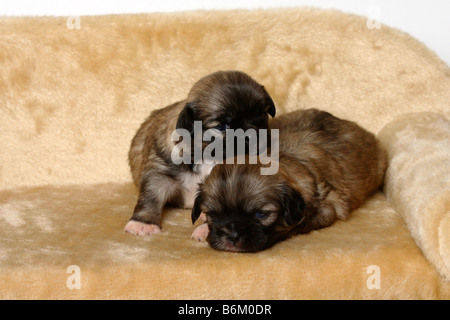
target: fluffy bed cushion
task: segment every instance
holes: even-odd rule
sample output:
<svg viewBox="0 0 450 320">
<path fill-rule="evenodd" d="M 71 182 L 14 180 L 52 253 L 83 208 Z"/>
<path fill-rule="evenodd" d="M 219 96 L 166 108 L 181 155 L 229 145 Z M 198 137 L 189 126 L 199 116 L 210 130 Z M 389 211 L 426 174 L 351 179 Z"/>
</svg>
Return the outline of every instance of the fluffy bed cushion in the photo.
<svg viewBox="0 0 450 320">
<path fill-rule="evenodd" d="M 440 276 L 420 252 L 404 222 L 381 193 L 375 195 L 346 222 L 338 222 L 332 227 L 293 238 L 263 252 L 255 254 L 239 254 L 214 251 L 206 245 L 189 238 L 193 230 L 188 210 L 168 209 L 163 221 L 164 233 L 145 239 L 122 232 L 137 197 L 136 189 L 130 184 L 103 184 L 101 185 L 61 187 L 38 187 L 1 193 L 0 217 L 3 226 L 0 232 L 1 245 L 0 278 L 3 298 L 136 298 L 181 299 L 185 298 L 228 299 L 240 298 L 244 299 L 363 298 L 448 298 L 448 286 L 440 282 Z M 68 266 L 79 266 L 81 289 L 68 290 L 67 282 L 72 273 L 67 273 Z M 368 267 L 374 265 L 380 268 L 380 289 L 376 289 L 373 270 Z"/>
<path fill-rule="evenodd" d="M 260 11 L 235 11 L 81 17 L 79 29 L 68 29 L 67 18 L 0 18 L 0 298 L 258 298 L 273 299 L 306 298 L 450 298 L 449 266 L 448 163 L 448 119 L 450 115 L 450 73 L 448 67 L 420 43 L 405 34 L 382 25 L 380 29 L 369 29 L 365 19 L 337 12 L 306 9 Z M 193 230 L 188 210 L 166 209 L 162 233 L 145 239 L 122 232 L 138 196 L 127 166 L 127 154 L 130 142 L 139 125 L 152 110 L 184 98 L 194 82 L 209 72 L 239 68 L 266 86 L 281 113 L 301 108 L 316 107 L 358 123 L 376 134 L 384 127 L 380 136 L 391 160 L 384 191 L 374 195 L 345 222 L 339 222 L 329 228 L 296 237 L 258 254 L 238 254 L 219 252 L 189 238 Z M 81 289 L 70 289 L 73 269 L 69 266 L 78 266 Z M 426 112 L 424 117 L 408 114 Z"/>
</svg>

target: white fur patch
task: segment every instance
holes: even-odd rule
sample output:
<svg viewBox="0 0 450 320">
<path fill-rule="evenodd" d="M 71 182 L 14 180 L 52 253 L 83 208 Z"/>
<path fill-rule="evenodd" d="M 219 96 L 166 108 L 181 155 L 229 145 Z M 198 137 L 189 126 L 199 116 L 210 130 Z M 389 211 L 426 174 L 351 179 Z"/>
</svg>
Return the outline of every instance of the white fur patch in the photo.
<svg viewBox="0 0 450 320">
<path fill-rule="evenodd" d="M 215 164 L 202 164 L 194 167 L 194 173 L 186 173 L 182 176 L 183 184 L 183 202 L 185 208 L 192 208 L 194 203 L 199 183 L 203 182 L 204 178 L 209 175 Z"/>
</svg>

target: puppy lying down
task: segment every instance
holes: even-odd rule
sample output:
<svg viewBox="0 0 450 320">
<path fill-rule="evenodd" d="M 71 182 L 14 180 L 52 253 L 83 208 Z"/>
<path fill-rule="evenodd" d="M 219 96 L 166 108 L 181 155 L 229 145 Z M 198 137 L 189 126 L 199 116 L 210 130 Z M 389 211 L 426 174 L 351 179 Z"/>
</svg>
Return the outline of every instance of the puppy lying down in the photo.
<svg viewBox="0 0 450 320">
<path fill-rule="evenodd" d="M 353 122 L 339 119 L 328 113 L 314 109 L 308 109 L 285 114 L 271 121 L 270 129 L 279 129 L 279 171 L 272 175 L 261 175 L 262 164 L 221 164 L 214 167 L 209 175 L 200 186 L 192 210 L 192 221 L 195 222 L 201 214 L 207 220 L 194 231 L 193 237 L 198 240 L 206 240 L 213 249 L 237 252 L 258 252 L 294 235 L 329 226 L 338 219 L 346 220 L 351 211 L 361 206 L 367 197 L 379 188 L 383 180 L 386 167 L 386 158 L 374 136 Z"/>
</svg>

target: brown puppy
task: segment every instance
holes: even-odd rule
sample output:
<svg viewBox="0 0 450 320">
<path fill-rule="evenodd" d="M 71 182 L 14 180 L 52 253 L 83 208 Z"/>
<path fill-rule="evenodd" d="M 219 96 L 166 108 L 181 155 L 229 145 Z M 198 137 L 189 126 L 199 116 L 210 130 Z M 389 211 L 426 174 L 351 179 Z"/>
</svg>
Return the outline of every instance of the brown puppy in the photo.
<svg viewBox="0 0 450 320">
<path fill-rule="evenodd" d="M 279 129 L 279 171 L 273 175 L 260 175 L 261 164 L 230 164 L 216 165 L 200 187 L 192 211 L 193 223 L 203 211 L 206 215 L 207 222 L 196 229 L 193 236 L 199 240 L 206 239 L 214 249 L 238 252 L 254 252 L 266 249 L 278 242 L 300 233 L 305 233 L 331 225 L 337 219 L 346 219 L 351 211 L 359 207 L 369 195 L 378 189 L 382 183 L 386 166 L 386 158 L 373 134 L 366 131 L 353 122 L 339 119 L 328 113 L 314 109 L 309 109 L 279 116 L 270 123 L 271 129 Z"/>
<path fill-rule="evenodd" d="M 187 208 L 192 207 L 199 182 L 210 172 L 212 165 L 197 163 L 185 163 L 175 164 L 171 157 L 174 146 L 182 141 L 172 141 L 172 134 L 177 129 L 187 130 L 189 134 L 194 135 L 194 121 L 201 121 L 203 131 L 208 129 L 215 128 L 224 133 L 228 129 L 267 128 L 268 114 L 273 117 L 275 113 L 275 107 L 271 98 L 265 89 L 245 73 L 237 71 L 219 71 L 200 79 L 191 89 L 186 100 L 181 101 L 153 112 L 141 126 L 133 139 L 129 153 L 129 161 L 134 182 L 140 188 L 140 194 L 131 219 L 124 229 L 131 234 L 146 235 L 160 232 L 162 208 L 167 204 Z"/>
</svg>

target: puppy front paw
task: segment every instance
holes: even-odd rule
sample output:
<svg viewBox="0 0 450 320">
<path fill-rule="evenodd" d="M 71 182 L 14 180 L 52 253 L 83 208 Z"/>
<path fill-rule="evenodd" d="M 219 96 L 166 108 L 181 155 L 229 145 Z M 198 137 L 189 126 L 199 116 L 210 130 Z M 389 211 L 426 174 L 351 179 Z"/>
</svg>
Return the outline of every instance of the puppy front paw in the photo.
<svg viewBox="0 0 450 320">
<path fill-rule="evenodd" d="M 149 224 L 132 220 L 130 220 L 125 227 L 124 231 L 125 231 L 132 234 L 137 235 L 145 236 L 159 233 L 162 231 L 161 230 L 158 226 L 153 224 Z"/>
<path fill-rule="evenodd" d="M 194 239 L 198 241 L 206 241 L 207 235 L 208 237 L 209 231 L 208 225 L 207 223 L 203 223 L 194 230 L 191 236 Z"/>
</svg>

